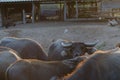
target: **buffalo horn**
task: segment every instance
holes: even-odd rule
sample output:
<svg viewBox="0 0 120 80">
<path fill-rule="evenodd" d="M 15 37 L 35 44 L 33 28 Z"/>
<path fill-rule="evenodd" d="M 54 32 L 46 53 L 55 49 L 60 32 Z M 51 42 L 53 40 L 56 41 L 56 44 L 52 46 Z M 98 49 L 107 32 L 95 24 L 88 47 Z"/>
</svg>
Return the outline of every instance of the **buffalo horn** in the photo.
<svg viewBox="0 0 120 80">
<path fill-rule="evenodd" d="M 68 47 L 72 46 L 72 42 L 61 42 L 61 45 L 64 47 Z"/>
<path fill-rule="evenodd" d="M 94 41 L 96 42 L 90 43 L 83 43 L 88 47 L 93 47 L 100 41 L 98 40 Z"/>
</svg>

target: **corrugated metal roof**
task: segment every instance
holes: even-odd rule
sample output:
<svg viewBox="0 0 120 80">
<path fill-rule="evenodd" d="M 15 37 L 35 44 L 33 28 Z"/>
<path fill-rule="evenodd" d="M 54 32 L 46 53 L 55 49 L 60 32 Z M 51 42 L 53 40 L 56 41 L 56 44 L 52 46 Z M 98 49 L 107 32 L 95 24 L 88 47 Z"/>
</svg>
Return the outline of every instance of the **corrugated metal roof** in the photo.
<svg viewBox="0 0 120 80">
<path fill-rule="evenodd" d="M 37 1 L 61 1 L 59 0 L 0 0 L 0 2 L 24 2 Z M 101 1 L 99 0 L 79 0 L 84 2 L 95 1 Z M 65 0 L 67 1 L 77 1 L 75 0 Z M 60 0 L 63 1 L 64 1 L 64 0 Z"/>
<path fill-rule="evenodd" d="M 101 1 L 99 0 L 79 0 L 82 2 L 86 2 L 97 1 Z"/>
<path fill-rule="evenodd" d="M 20 2 L 31 1 L 41 1 L 39 0 L 0 0 L 0 2 Z"/>
</svg>

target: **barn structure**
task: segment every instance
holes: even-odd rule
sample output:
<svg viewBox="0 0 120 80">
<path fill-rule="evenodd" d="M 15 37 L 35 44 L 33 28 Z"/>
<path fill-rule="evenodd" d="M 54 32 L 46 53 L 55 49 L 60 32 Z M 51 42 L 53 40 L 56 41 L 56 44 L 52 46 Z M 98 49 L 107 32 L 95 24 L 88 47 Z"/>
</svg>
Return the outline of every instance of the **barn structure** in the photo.
<svg viewBox="0 0 120 80">
<path fill-rule="evenodd" d="M 102 8 L 101 13 L 101 17 L 103 17 L 106 18 L 104 17 L 109 18 L 115 18 L 113 17 L 118 18 L 120 18 L 120 0 L 102 0 L 101 3 L 101 10 Z"/>
<path fill-rule="evenodd" d="M 61 20 L 63 21 L 67 21 L 72 20 L 70 21 L 77 20 L 91 20 L 98 19 L 103 16 L 102 12 L 103 13 L 108 16 L 108 11 L 106 13 L 106 10 L 111 3 L 112 1 L 116 1 L 115 5 L 117 7 L 114 7 L 114 5 L 110 6 L 112 8 L 110 8 L 113 12 L 114 10 L 118 11 L 118 15 L 119 14 L 120 6 L 119 4 L 120 1 L 118 0 L 85 0 L 0 0 L 0 26 L 12 25 L 20 23 L 26 24 L 27 23 L 33 23 L 42 21 L 47 20 L 53 20 L 57 21 Z M 114 15 L 116 14 L 110 13 L 109 14 L 110 15 Z M 117 6 L 116 4 L 117 3 Z"/>
</svg>

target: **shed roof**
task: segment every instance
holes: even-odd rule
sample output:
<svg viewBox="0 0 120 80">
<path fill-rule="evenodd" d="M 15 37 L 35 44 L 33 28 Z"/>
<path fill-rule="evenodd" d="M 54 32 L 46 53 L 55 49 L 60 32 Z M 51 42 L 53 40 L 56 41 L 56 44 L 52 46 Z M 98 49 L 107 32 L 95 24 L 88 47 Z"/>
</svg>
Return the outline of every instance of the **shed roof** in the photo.
<svg viewBox="0 0 120 80">
<path fill-rule="evenodd" d="M 0 2 L 25 2 L 38 1 L 65 1 L 63 0 L 0 0 Z M 99 0 L 79 0 L 84 2 L 95 1 L 101 1 Z M 75 0 L 65 0 L 68 1 L 77 1 Z"/>
<path fill-rule="evenodd" d="M 0 0 L 0 2 L 21 2 L 32 1 L 41 1 L 39 0 Z"/>
</svg>

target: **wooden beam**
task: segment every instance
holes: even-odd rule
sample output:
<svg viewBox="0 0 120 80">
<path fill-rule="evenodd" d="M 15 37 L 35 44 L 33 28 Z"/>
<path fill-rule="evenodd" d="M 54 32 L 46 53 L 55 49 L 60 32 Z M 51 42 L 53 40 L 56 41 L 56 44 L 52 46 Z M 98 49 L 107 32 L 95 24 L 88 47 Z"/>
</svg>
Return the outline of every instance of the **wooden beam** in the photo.
<svg viewBox="0 0 120 80">
<path fill-rule="evenodd" d="M 34 23 L 34 18 L 35 20 L 34 16 L 35 18 L 35 5 L 32 1 L 32 23 Z"/>
<path fill-rule="evenodd" d="M 66 1 L 64 1 L 64 21 L 66 21 L 66 19 L 67 15 L 66 17 L 67 12 L 67 8 Z"/>
<path fill-rule="evenodd" d="M 2 12 L 0 7 L 0 28 L 2 25 Z"/>
<path fill-rule="evenodd" d="M 77 19 L 78 17 L 78 1 L 76 1 L 76 15 L 75 15 Z"/>
<path fill-rule="evenodd" d="M 25 12 L 24 8 L 22 12 L 23 16 L 23 24 L 27 23 L 26 22 L 25 16 Z"/>
</svg>

